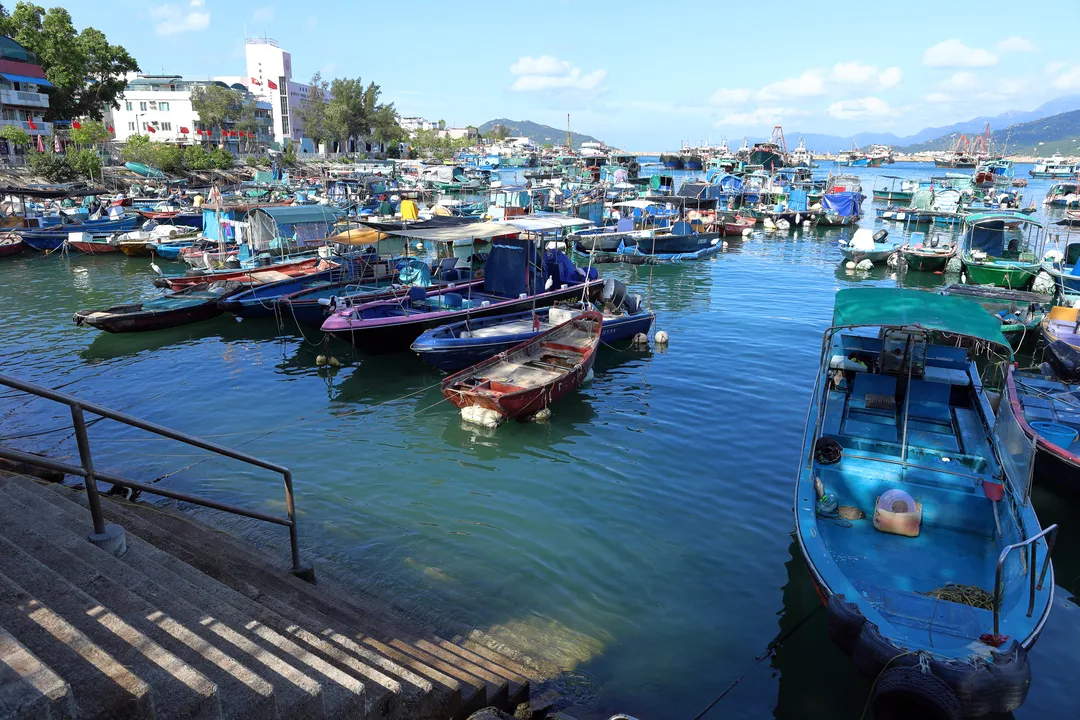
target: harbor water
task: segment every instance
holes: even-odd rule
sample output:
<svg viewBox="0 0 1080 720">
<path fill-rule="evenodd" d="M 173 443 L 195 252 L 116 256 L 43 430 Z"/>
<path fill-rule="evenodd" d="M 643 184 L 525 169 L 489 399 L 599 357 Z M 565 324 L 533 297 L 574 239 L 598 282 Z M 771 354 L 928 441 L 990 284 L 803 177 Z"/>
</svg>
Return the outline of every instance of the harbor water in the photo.
<svg viewBox="0 0 1080 720">
<path fill-rule="evenodd" d="M 75 327 L 71 313 L 155 295 L 149 258 L 26 253 L 0 262 L 2 371 L 287 465 L 294 475 L 303 553 L 323 578 L 431 618 L 465 623 L 570 671 L 563 684 L 578 698 L 572 714 L 588 720 L 623 711 L 642 718 L 692 718 L 726 691 L 706 717 L 859 718 L 872 688 L 827 636 L 824 615 L 792 536 L 794 484 L 811 388 L 836 289 L 853 286 L 939 285 L 950 278 L 877 268 L 867 273 L 846 271 L 837 242 L 850 228 L 765 235 L 759 229 L 710 259 L 671 266 L 604 265 L 600 269 L 642 294 L 671 338 L 668 348 L 602 347 L 591 382 L 553 407 L 550 422 L 485 429 L 465 425 L 438 389 L 441 375 L 410 354 L 369 358 L 308 328 L 300 333 L 291 318 L 238 322 L 229 316 L 174 330 L 124 336 Z M 89 429 L 96 464 L 127 476 L 269 512 L 284 512 L 280 478 L 103 420 Z M 1042 523 L 1062 526 L 1054 555 L 1057 592 L 1048 626 L 1031 655 L 1033 687 L 1017 718 L 1080 717 L 1080 698 L 1072 685 L 1080 659 L 1080 501 L 1037 486 L 1032 498 Z M 66 408 L 3 390 L 0 394 L 0 440 L 22 449 L 67 458 L 78 457 Z M 928 177 L 933 167 L 903 163 L 863 171 L 867 227 L 878 228 L 869 196 L 880 176 Z M 288 548 L 283 528 L 223 519 L 222 526 L 276 551 Z M 1040 203 L 1051 181 L 1031 181 L 1024 198 Z M 320 353 L 339 358 L 339 371 L 315 366 Z"/>
</svg>

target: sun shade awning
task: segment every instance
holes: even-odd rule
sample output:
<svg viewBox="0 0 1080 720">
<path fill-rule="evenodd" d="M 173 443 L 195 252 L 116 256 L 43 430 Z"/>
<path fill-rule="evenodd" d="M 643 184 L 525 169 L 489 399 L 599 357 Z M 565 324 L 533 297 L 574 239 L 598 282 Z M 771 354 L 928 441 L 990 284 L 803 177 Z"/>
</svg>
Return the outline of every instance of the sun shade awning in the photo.
<svg viewBox="0 0 1080 720">
<path fill-rule="evenodd" d="M 1001 330 L 1001 322 L 975 301 L 967 298 L 899 288 L 851 288 L 839 290 L 835 296 L 833 322 L 833 327 L 884 326 L 915 326 L 926 329 L 965 335 L 1010 347 Z"/>
<path fill-rule="evenodd" d="M 554 214 L 547 215 L 538 214 L 524 217 L 513 217 L 502 220 L 499 224 L 512 226 L 521 231 L 538 232 L 546 230 L 552 230 L 585 226 L 594 224 L 586 219 Z"/>
<path fill-rule="evenodd" d="M 434 228 L 413 230 L 406 229 L 389 231 L 390 235 L 405 237 L 426 241 L 437 242 L 451 242 L 472 239 L 486 239 L 498 236 L 518 234 L 519 230 L 513 227 L 508 227 L 506 223 L 485 222 L 453 227 Z"/>
<path fill-rule="evenodd" d="M 47 79 L 8 73 L 0 72 L 0 76 L 8 80 L 13 82 L 30 83 L 45 87 L 55 87 Z"/>
</svg>

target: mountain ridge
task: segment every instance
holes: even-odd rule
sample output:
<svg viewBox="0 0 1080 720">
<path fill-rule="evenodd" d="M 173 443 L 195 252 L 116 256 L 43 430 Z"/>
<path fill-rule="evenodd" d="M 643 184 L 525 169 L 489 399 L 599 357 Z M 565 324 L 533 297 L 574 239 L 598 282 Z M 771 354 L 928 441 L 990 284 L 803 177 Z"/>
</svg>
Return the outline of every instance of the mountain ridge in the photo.
<svg viewBox="0 0 1080 720">
<path fill-rule="evenodd" d="M 492 130 L 495 125 L 502 125 L 514 136 L 522 136 L 530 138 L 533 142 L 539 145 L 549 144 L 554 145 L 564 144 L 566 140 L 566 131 L 528 120 L 515 121 L 505 118 L 498 118 L 487 121 L 478 127 L 478 131 L 485 136 Z M 597 138 L 582 133 L 570 132 L 571 141 L 573 148 L 579 148 L 582 142 L 598 142 Z"/>
</svg>

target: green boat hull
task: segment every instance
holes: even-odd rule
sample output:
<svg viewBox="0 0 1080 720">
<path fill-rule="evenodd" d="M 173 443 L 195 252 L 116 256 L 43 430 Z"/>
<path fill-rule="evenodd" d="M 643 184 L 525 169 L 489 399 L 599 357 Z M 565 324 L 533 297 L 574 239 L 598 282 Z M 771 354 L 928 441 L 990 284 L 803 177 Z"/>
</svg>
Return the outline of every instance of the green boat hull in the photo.
<svg viewBox="0 0 1080 720">
<path fill-rule="evenodd" d="M 915 193 L 903 191 L 874 191 L 872 200 L 877 201 L 903 203 L 910 203 Z"/>
<path fill-rule="evenodd" d="M 993 285 L 997 287 L 1017 289 L 1025 289 L 1030 286 L 1040 268 L 1040 264 L 1014 264 L 972 263 L 965 260 L 964 267 L 969 283 L 980 285 Z"/>
<path fill-rule="evenodd" d="M 909 270 L 925 272 L 934 272 L 944 270 L 951 256 L 941 255 L 931 255 L 909 252 L 902 252 L 902 256 L 907 263 Z"/>
</svg>

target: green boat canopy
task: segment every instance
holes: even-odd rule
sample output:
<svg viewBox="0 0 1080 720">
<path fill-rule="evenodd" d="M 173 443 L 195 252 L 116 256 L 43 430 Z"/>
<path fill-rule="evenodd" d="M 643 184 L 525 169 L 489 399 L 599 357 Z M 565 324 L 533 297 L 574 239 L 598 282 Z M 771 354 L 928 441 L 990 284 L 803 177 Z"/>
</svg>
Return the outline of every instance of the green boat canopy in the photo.
<svg viewBox="0 0 1080 720">
<path fill-rule="evenodd" d="M 921 328 L 965 335 L 988 341 L 1009 348 L 1008 342 L 1002 333 L 1000 321 L 988 312 L 977 302 L 967 298 L 915 290 L 895 288 L 853 288 L 839 290 L 835 298 L 833 327 L 870 326 L 917 326 Z"/>
<path fill-rule="evenodd" d="M 969 225 L 973 225 L 991 221 L 1026 223 L 1040 228 L 1044 227 L 1041 223 L 1030 216 L 1021 213 L 1011 212 L 986 212 L 984 213 L 976 213 L 969 215 L 965 218 L 965 223 Z"/>
</svg>

